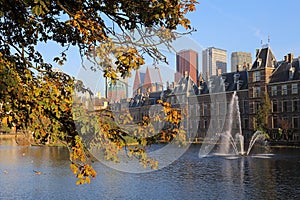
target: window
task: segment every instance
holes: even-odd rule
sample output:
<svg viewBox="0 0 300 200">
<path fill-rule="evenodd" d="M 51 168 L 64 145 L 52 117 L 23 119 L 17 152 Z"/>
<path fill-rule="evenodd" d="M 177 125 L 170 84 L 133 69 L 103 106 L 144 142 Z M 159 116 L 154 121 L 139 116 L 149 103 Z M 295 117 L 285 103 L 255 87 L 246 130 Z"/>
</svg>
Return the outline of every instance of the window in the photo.
<svg viewBox="0 0 300 200">
<path fill-rule="evenodd" d="M 225 111 L 225 104 L 220 102 L 219 105 L 219 115 L 224 115 Z"/>
<path fill-rule="evenodd" d="M 207 116 L 208 114 L 208 104 L 204 104 L 204 110 L 203 108 L 204 112 L 204 116 Z"/>
<path fill-rule="evenodd" d="M 282 95 L 287 95 L 287 85 L 282 85 L 281 87 L 282 91 Z"/>
<path fill-rule="evenodd" d="M 297 112 L 298 110 L 298 99 L 294 99 L 292 102 L 292 110 L 293 112 Z"/>
<path fill-rule="evenodd" d="M 278 104 L 276 100 L 275 100 L 273 101 L 272 102 L 272 112 L 277 112 L 278 110 Z"/>
<path fill-rule="evenodd" d="M 198 117 L 199 115 L 200 117 L 201 111 L 201 106 L 202 105 L 198 104 L 198 109 L 197 110 L 199 111 L 196 112 Z"/>
<path fill-rule="evenodd" d="M 287 112 L 288 110 L 288 102 L 287 101 L 283 101 L 282 105 L 283 103 L 282 108 L 282 112 Z"/>
<path fill-rule="evenodd" d="M 253 129 L 256 129 L 258 124 L 257 123 L 257 119 L 255 118 L 254 117 L 252 122 L 253 126 Z"/>
<path fill-rule="evenodd" d="M 217 115 L 217 106 L 213 103 L 211 103 L 210 107 L 211 105 L 211 114 L 213 115 Z"/>
<path fill-rule="evenodd" d="M 244 113 L 248 114 L 249 112 L 249 103 L 246 99 L 244 102 Z"/>
<path fill-rule="evenodd" d="M 296 83 L 294 84 L 292 84 L 292 94 L 298 94 L 298 84 Z"/>
<path fill-rule="evenodd" d="M 253 78 L 254 82 L 256 82 L 260 81 L 260 71 L 255 71 L 254 73 L 254 77 Z"/>
<path fill-rule="evenodd" d="M 194 105 L 190 105 L 189 107 L 189 111 L 190 117 L 192 117 L 196 115 L 196 112 L 195 114 L 196 110 L 195 108 L 194 110 Z"/>
<path fill-rule="evenodd" d="M 250 113 L 255 114 L 256 112 L 256 102 L 251 102 L 249 103 L 250 109 Z"/>
<path fill-rule="evenodd" d="M 249 119 L 245 118 L 244 120 L 244 124 L 243 128 L 245 129 L 249 129 Z"/>
<path fill-rule="evenodd" d="M 257 60 L 257 67 L 260 67 L 262 62 L 262 60 L 263 59 L 259 58 Z"/>
<path fill-rule="evenodd" d="M 213 119 L 210 121 L 212 126 L 215 127 L 217 127 L 216 121 Z"/>
<path fill-rule="evenodd" d="M 254 87 L 253 90 L 253 96 L 254 98 L 259 97 L 260 97 L 261 90 L 260 87 Z"/>
<path fill-rule="evenodd" d="M 256 114 L 260 109 L 260 105 L 261 107 L 260 102 L 255 102 L 255 110 Z"/>
<path fill-rule="evenodd" d="M 274 116 L 272 119 L 272 128 L 278 128 L 278 118 Z"/>
<path fill-rule="evenodd" d="M 206 120 L 204 120 L 204 129 L 208 128 L 208 121 Z"/>
<path fill-rule="evenodd" d="M 186 100 L 185 95 L 182 95 L 181 98 L 182 99 L 181 103 L 186 103 Z"/>
<path fill-rule="evenodd" d="M 222 129 L 224 124 L 223 125 L 223 120 L 219 119 L 219 128 Z"/>
<path fill-rule="evenodd" d="M 271 89 L 271 94 L 272 96 L 276 96 L 277 94 L 277 86 L 272 86 Z"/>
<path fill-rule="evenodd" d="M 299 128 L 299 122 L 298 117 L 293 117 L 292 122 L 292 128 L 297 128 L 295 129 Z"/>
</svg>

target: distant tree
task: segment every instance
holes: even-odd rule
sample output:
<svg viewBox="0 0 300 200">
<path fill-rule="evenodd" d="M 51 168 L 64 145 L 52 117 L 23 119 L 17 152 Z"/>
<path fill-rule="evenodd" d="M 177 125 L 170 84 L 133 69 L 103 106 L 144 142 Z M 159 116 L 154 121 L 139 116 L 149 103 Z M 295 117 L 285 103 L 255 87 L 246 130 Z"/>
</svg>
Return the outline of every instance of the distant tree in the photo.
<svg viewBox="0 0 300 200">
<path fill-rule="evenodd" d="M 52 59 L 62 66 L 67 59 L 66 53 L 71 46 L 77 46 L 82 58 L 87 58 L 95 63 L 94 70 L 102 70 L 105 77 L 115 80 L 119 72 L 123 77 L 130 75 L 131 71 L 137 69 L 144 64 L 143 54 L 147 54 L 156 61 L 166 61 L 166 57 L 158 50 L 158 45 L 164 44 L 171 49 L 171 42 L 181 34 L 185 34 L 193 31 L 189 21 L 184 15 L 195 10 L 196 0 L 151 0 L 147 1 L 111 0 L 90 1 L 40 0 L 12 0 L 10 1 L 0 1 L 0 98 L 1 107 L 0 119 L 10 116 L 9 125 L 23 131 L 28 131 L 33 134 L 36 143 L 45 144 L 50 140 L 63 142 L 69 147 L 71 154 L 71 168 L 78 178 L 78 184 L 90 182 L 90 178 L 97 174 L 87 162 L 86 148 L 78 134 L 74 121 L 74 113 L 71 108 L 74 102 L 71 94 L 76 90 L 84 92 L 88 90 L 81 83 L 63 72 L 54 71 L 51 64 L 45 62 L 43 56 L 37 49 L 37 45 L 42 44 L 47 48 L 47 42 L 52 41 L 65 49 L 61 52 L 57 52 L 58 56 Z M 94 122 L 99 124 L 98 134 L 111 144 L 104 146 L 105 152 L 114 152 L 111 147 L 122 139 L 122 131 L 110 129 L 109 125 L 96 115 L 91 117 L 95 117 Z M 181 33 L 177 31 L 179 26 L 185 27 L 186 31 Z M 86 122 L 78 119 L 78 124 L 82 125 Z M 138 150 L 134 152 L 142 154 L 143 150 Z M 149 163 L 146 158 L 143 163 Z M 104 116 L 110 116 L 105 112 Z M 146 144 L 143 140 L 139 142 Z"/>
<path fill-rule="evenodd" d="M 289 120 L 283 119 L 278 119 L 278 124 L 279 126 L 282 130 L 282 135 L 283 135 L 285 140 L 288 140 L 289 138 L 289 131 L 290 131 L 292 127 L 291 122 L 287 121 Z"/>
<path fill-rule="evenodd" d="M 271 102 L 269 96 L 267 92 L 265 92 L 261 98 L 261 103 L 258 110 L 256 114 L 257 126 L 257 130 L 263 131 L 263 132 L 267 134 L 269 129 L 268 119 L 270 114 L 271 108 Z"/>
</svg>

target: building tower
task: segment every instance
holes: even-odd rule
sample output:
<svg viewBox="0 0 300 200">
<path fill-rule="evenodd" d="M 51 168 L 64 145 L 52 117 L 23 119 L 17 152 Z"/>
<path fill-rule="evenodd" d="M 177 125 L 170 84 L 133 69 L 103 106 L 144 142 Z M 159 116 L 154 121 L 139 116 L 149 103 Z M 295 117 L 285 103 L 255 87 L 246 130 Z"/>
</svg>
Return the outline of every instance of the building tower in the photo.
<svg viewBox="0 0 300 200">
<path fill-rule="evenodd" d="M 226 73 L 227 71 L 227 51 L 225 50 L 213 47 L 210 47 L 202 51 L 202 72 L 205 77 L 205 78 L 216 75 L 221 71 L 221 73 Z"/>
<path fill-rule="evenodd" d="M 133 95 L 137 95 L 140 91 L 142 93 L 153 92 L 162 91 L 163 89 L 163 84 L 162 79 L 159 68 L 149 67 L 147 67 L 145 72 L 140 72 L 142 71 L 137 70 L 135 76 L 133 88 Z"/>
<path fill-rule="evenodd" d="M 257 49 L 256 52 L 255 60 L 253 64 L 251 69 L 248 72 L 248 78 L 249 76 L 248 85 L 248 89 L 249 87 L 248 94 L 250 112 L 249 116 L 250 122 L 250 129 L 256 130 L 258 122 L 256 118 L 257 114 L 257 112 L 259 112 L 262 100 L 263 99 L 267 92 L 267 84 L 269 84 L 271 76 L 275 69 L 276 64 L 277 62 L 275 57 L 269 46 L 264 46 L 260 49 Z"/>
<path fill-rule="evenodd" d="M 195 82 L 193 83 L 198 83 L 198 54 L 196 51 L 189 49 L 190 50 L 185 50 L 179 51 L 176 55 L 176 65 L 175 82 L 178 83 L 181 78 L 184 77 L 186 71 L 187 73 L 188 71 L 190 78 Z"/>
<path fill-rule="evenodd" d="M 237 71 L 241 71 L 247 69 L 249 68 L 247 67 L 252 65 L 252 58 L 251 53 L 245 52 L 233 52 L 231 55 L 231 70 L 232 72 Z"/>
</svg>

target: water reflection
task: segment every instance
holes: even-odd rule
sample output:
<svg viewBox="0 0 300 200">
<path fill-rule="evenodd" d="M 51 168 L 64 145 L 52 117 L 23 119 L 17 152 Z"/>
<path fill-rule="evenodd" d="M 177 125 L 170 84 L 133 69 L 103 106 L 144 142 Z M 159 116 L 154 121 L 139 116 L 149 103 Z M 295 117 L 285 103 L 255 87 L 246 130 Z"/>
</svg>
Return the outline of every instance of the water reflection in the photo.
<svg viewBox="0 0 300 200">
<path fill-rule="evenodd" d="M 279 150 L 275 150 L 273 156 L 267 155 L 270 158 L 246 157 L 242 157 L 234 159 L 228 159 L 216 156 L 212 156 L 207 158 L 198 158 L 199 146 L 194 145 L 180 158 L 172 164 L 165 168 L 151 173 L 135 174 L 120 172 L 107 167 L 99 162 L 93 163 L 99 175 L 90 185 L 75 187 L 75 178 L 69 169 L 69 155 L 67 149 L 54 147 L 21 147 L 14 145 L 9 141 L 5 145 L 1 140 L 0 153 L 0 199 L 83 199 L 200 199 L 295 199 L 300 196 L 300 191 L 298 187 L 300 184 L 300 149 Z M 36 175 L 33 170 L 41 171 L 42 175 Z M 7 174 L 3 173 L 5 169 L 9 172 Z"/>
</svg>

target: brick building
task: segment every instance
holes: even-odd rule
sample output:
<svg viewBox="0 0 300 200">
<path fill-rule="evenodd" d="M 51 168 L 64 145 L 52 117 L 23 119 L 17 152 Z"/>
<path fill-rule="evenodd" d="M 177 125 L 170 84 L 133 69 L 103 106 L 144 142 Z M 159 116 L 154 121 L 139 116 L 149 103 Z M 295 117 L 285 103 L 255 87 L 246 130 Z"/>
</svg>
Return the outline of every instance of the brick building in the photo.
<svg viewBox="0 0 300 200">
<path fill-rule="evenodd" d="M 143 115 L 147 114 L 150 107 L 156 104 L 157 100 L 163 98 L 171 103 L 175 107 L 188 112 L 185 118 L 181 123 L 186 131 L 188 139 L 199 138 L 203 138 L 208 134 L 221 133 L 228 129 L 229 120 L 233 121 L 230 131 L 234 132 L 238 132 L 240 127 L 246 140 L 249 140 L 257 128 L 257 112 L 261 107 L 264 95 L 268 95 L 270 100 L 271 106 L 268 117 L 267 129 L 272 142 L 291 142 L 300 143 L 300 57 L 296 58 L 290 53 L 281 61 L 277 61 L 270 47 L 265 45 L 263 48 L 256 51 L 255 59 L 250 69 L 247 68 L 242 71 L 238 70 L 228 73 L 220 73 L 206 80 L 200 74 L 198 84 L 195 83 L 188 72 L 178 82 L 175 87 L 159 92 L 152 92 L 147 96 L 140 94 L 135 95 L 129 103 L 134 117 L 135 121 L 139 121 Z M 235 113 L 231 113 L 230 108 L 234 94 L 238 97 L 237 110 Z M 240 113 L 239 118 L 236 113 Z"/>
</svg>

